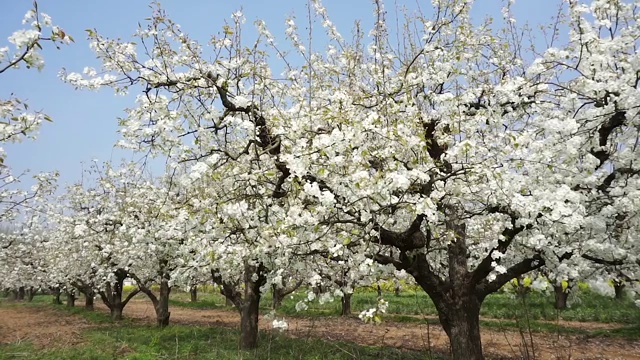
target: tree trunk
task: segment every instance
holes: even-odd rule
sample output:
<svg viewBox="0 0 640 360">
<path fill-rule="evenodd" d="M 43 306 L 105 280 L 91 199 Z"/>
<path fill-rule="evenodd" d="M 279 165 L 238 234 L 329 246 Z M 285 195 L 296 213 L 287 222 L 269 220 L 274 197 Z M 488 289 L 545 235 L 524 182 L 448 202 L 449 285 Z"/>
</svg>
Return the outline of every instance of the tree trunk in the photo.
<svg viewBox="0 0 640 360">
<path fill-rule="evenodd" d="M 351 314 L 351 303 L 352 293 L 343 293 L 343 296 L 341 300 L 341 316 L 350 316 Z"/>
<path fill-rule="evenodd" d="M 381 298 L 382 296 L 382 289 L 380 285 L 381 284 L 377 284 L 377 294 L 378 298 Z"/>
<path fill-rule="evenodd" d="M 70 291 L 66 292 L 66 306 L 69 307 L 74 307 L 76 298 L 74 293 L 73 291 Z"/>
<path fill-rule="evenodd" d="M 281 306 L 282 302 L 282 296 L 281 291 L 276 285 L 272 285 L 272 308 L 273 310 L 277 310 Z"/>
<path fill-rule="evenodd" d="M 241 329 L 240 348 L 244 350 L 255 349 L 258 344 L 258 335 L 259 305 L 261 296 L 260 287 L 267 281 L 263 273 L 264 269 L 262 264 L 257 265 L 252 265 L 245 262 L 244 281 L 245 287 L 243 300 L 240 307 L 241 319 Z M 257 279 L 254 282 L 254 275 L 257 275 Z"/>
<path fill-rule="evenodd" d="M 194 303 L 195 302 L 197 302 L 197 285 L 193 285 L 190 289 L 190 301 Z"/>
<path fill-rule="evenodd" d="M 18 296 L 18 291 L 13 289 L 9 291 L 8 300 L 11 301 L 16 301 Z"/>
<path fill-rule="evenodd" d="M 625 289 L 626 285 L 624 282 L 615 280 L 614 281 L 615 300 L 623 300 L 625 297 Z"/>
<path fill-rule="evenodd" d="M 484 360 L 483 356 L 479 322 L 480 304 L 472 295 L 466 297 L 462 297 L 445 304 L 441 303 L 437 305 L 440 321 L 449 338 L 453 360 Z"/>
<path fill-rule="evenodd" d="M 394 288 L 394 295 L 397 297 L 399 297 L 401 293 L 401 287 L 402 286 L 398 285 Z"/>
<path fill-rule="evenodd" d="M 555 302 L 554 305 L 555 309 L 559 310 L 563 310 L 567 308 L 568 291 L 568 287 L 564 290 L 562 283 L 553 286 L 555 298 Z"/>
<path fill-rule="evenodd" d="M 99 294 L 103 302 L 110 310 L 112 320 L 118 321 L 123 319 L 123 310 L 126 305 L 134 296 L 140 292 L 140 287 L 128 294 L 124 301 L 122 298 L 124 281 L 129 274 L 123 269 L 119 269 L 114 272 L 116 276 L 114 284 L 108 283 L 105 284 L 105 288 L 99 292 Z"/>
<path fill-rule="evenodd" d="M 123 319 L 123 308 L 120 306 L 114 306 L 114 307 L 110 309 L 110 313 L 111 317 L 112 320 L 119 321 Z"/>
<path fill-rule="evenodd" d="M 169 285 L 169 280 L 166 278 L 162 278 L 160 285 L 160 291 L 155 308 L 158 326 L 162 328 L 168 326 L 170 317 L 169 306 L 169 297 L 171 289 Z"/>
<path fill-rule="evenodd" d="M 85 299 L 85 309 L 89 311 L 93 311 L 94 309 L 94 297 L 95 295 L 93 291 L 89 291 L 91 292 L 84 293 Z"/>
<path fill-rule="evenodd" d="M 26 298 L 28 302 L 32 302 L 33 299 L 37 291 L 37 290 L 32 287 L 30 287 L 26 292 Z"/>
<path fill-rule="evenodd" d="M 232 301 L 232 300 L 225 296 L 225 306 L 234 306 L 233 302 Z"/>
<path fill-rule="evenodd" d="M 260 295 L 254 294 L 244 299 L 241 311 L 241 349 L 253 349 L 257 347 L 258 333 L 258 325 L 259 305 Z"/>
<path fill-rule="evenodd" d="M 23 287 L 19 287 L 17 294 L 17 295 L 16 299 L 20 301 L 24 300 L 25 294 L 25 288 Z"/>
<path fill-rule="evenodd" d="M 63 304 L 62 303 L 60 299 L 61 293 L 60 288 L 56 287 L 54 288 L 52 288 L 51 291 L 53 296 L 52 300 L 52 304 L 59 305 Z"/>
</svg>

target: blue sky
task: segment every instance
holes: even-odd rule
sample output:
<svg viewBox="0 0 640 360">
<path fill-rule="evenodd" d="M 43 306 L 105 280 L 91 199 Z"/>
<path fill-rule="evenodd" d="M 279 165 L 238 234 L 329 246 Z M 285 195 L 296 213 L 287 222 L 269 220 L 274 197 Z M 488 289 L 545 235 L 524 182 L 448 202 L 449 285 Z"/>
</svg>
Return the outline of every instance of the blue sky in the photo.
<svg viewBox="0 0 640 360">
<path fill-rule="evenodd" d="M 19 70 L 10 71 L 0 75 L 0 98 L 7 98 L 10 93 L 27 99 L 32 109 L 42 110 L 53 118 L 54 122 L 44 124 L 36 141 L 4 145 L 8 156 L 7 163 L 17 174 L 29 168 L 33 172 L 60 170 L 62 186 L 76 181 L 81 177 L 82 162 L 88 163 L 93 159 L 104 160 L 137 159 L 141 157 L 113 148 L 113 144 L 118 140 L 116 118 L 122 115 L 125 107 L 133 105 L 134 94 L 128 97 L 117 97 L 108 89 L 97 92 L 77 91 L 56 77 L 61 68 L 79 72 L 86 66 L 100 67 L 88 45 L 84 29 L 94 28 L 103 35 L 113 38 L 119 37 L 127 40 L 141 22 L 152 13 L 146 0 L 89 1 L 85 0 L 39 0 L 39 9 L 53 17 L 53 22 L 75 38 L 76 42 L 59 50 L 47 45 L 43 51 L 46 65 L 42 72 Z M 304 29 L 307 13 L 306 0 L 246 0 L 242 1 L 222 0 L 184 0 L 162 2 L 170 17 L 194 38 L 205 43 L 210 35 L 219 31 L 224 21 L 236 10 L 241 8 L 247 19 L 246 32 L 253 29 L 252 22 L 259 18 L 265 20 L 273 34 L 284 44 L 284 18 L 295 13 L 300 28 Z M 360 19 L 367 31 L 373 23 L 371 0 L 324 0 L 324 5 L 340 32 L 347 38 L 355 19 Z M 23 27 L 21 21 L 32 1 L 6 1 L 0 13 L 0 47 L 9 45 L 6 39 L 12 32 Z M 515 9 L 518 20 L 535 22 L 545 22 L 556 13 L 558 0 L 517 0 Z M 480 18 L 489 13 L 499 19 L 502 2 L 498 0 L 476 0 L 473 16 Z M 396 0 L 386 2 L 389 20 L 394 18 L 395 3 L 414 10 L 419 3 L 426 10 L 429 0 Z"/>
</svg>

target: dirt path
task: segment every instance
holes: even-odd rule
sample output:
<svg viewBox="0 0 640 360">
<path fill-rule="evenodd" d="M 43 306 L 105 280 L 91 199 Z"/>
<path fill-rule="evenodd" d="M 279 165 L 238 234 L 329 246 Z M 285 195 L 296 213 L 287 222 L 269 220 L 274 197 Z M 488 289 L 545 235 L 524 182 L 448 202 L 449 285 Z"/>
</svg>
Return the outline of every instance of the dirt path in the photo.
<svg viewBox="0 0 640 360">
<path fill-rule="evenodd" d="M 411 323 L 399 323 L 387 321 L 379 325 L 363 324 L 359 319 L 353 318 L 344 319 L 335 317 L 319 318 L 296 318 L 286 318 L 289 325 L 288 335 L 298 337 L 316 337 L 325 339 L 346 341 L 375 346 L 388 346 L 425 351 L 429 348 L 442 351 L 447 348 L 448 340 L 441 326 Z M 535 345 L 535 354 L 537 359 L 640 359 L 640 340 L 635 342 L 621 339 L 603 338 L 589 338 L 582 336 L 533 333 L 533 341 Z M 239 323 L 239 315 L 236 311 L 217 309 L 192 309 L 173 306 L 171 310 L 171 323 L 190 324 L 208 326 L 223 326 L 237 328 Z M 482 329 L 483 346 L 486 352 L 494 356 L 508 358 L 519 358 L 524 352 L 522 335 L 512 330 L 499 331 L 492 329 Z M 124 312 L 126 316 L 154 323 L 155 314 L 150 301 L 135 299 L 128 304 Z M 259 326 L 263 329 L 270 329 L 270 322 L 261 317 Z M 589 322 L 572 324 L 593 328 Z M 525 333 L 526 341 L 530 341 L 529 335 Z"/>
<path fill-rule="evenodd" d="M 39 347 L 64 347 L 77 345 L 83 342 L 81 334 L 82 330 L 94 326 L 86 320 L 79 316 L 75 316 L 64 311 L 45 307 L 2 306 L 0 309 L 0 344 L 11 343 L 17 343 L 28 341 Z"/>
</svg>

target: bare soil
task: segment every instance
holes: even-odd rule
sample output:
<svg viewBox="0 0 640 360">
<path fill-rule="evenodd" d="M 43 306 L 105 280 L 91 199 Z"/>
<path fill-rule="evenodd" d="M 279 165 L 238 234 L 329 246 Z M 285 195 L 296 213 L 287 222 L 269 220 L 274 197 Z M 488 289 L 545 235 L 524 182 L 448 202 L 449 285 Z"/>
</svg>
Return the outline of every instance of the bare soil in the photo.
<svg viewBox="0 0 640 360">
<path fill-rule="evenodd" d="M 82 330 L 94 326 L 82 317 L 73 315 L 66 312 L 45 307 L 2 306 L 0 309 L 0 344 L 26 342 L 30 342 L 39 347 L 46 348 L 51 348 L 68 347 L 77 345 L 83 343 Z"/>
<path fill-rule="evenodd" d="M 448 340 L 441 326 L 413 323 L 402 323 L 386 321 L 379 325 L 364 324 L 357 318 L 341 318 L 337 317 L 315 318 L 294 317 L 286 319 L 290 326 L 285 335 L 303 338 L 312 337 L 335 341 L 345 341 L 374 346 L 390 346 L 405 349 L 440 352 L 446 352 Z M 534 357 L 530 345 L 533 339 L 535 359 L 640 359 L 640 339 L 636 341 L 608 338 L 591 338 L 583 336 L 541 333 L 525 334 L 521 334 L 513 330 L 498 331 L 494 329 L 482 329 L 483 346 L 490 358 L 513 359 L 522 357 L 526 352 L 524 344 L 529 344 L 529 356 Z M 0 311 L 0 344 L 29 341 L 40 347 L 63 347 L 81 344 L 83 340 L 81 333 L 83 329 L 96 326 L 80 317 L 47 307 L 1 306 Z M 234 309 L 195 309 L 171 307 L 171 322 L 175 324 L 188 324 L 200 326 L 218 326 L 237 328 L 239 323 L 239 314 Z M 150 302 L 143 299 L 133 299 L 124 310 L 125 316 L 144 323 L 155 324 L 155 313 Z M 603 328 L 597 323 L 561 322 L 565 326 L 577 326 L 585 328 Z M 261 316 L 260 327 L 266 330 L 271 328 L 270 321 Z M 103 305 L 97 303 L 97 311 L 108 311 Z"/>
</svg>

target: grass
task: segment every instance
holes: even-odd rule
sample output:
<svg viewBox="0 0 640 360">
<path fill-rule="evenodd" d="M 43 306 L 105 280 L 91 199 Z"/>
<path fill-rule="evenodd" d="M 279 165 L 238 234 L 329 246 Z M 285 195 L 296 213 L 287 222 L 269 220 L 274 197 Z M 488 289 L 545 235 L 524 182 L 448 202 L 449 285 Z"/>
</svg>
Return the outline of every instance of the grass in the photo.
<svg viewBox="0 0 640 360">
<path fill-rule="evenodd" d="M 558 320 L 611 323 L 634 324 L 640 324 L 640 310 L 631 299 L 618 300 L 597 294 L 588 289 L 579 290 L 571 307 L 561 311 L 555 310 L 553 295 L 546 295 L 538 293 L 532 293 L 528 295 L 526 305 L 509 294 L 503 293 L 496 293 L 487 297 L 483 304 L 481 311 L 481 316 L 487 318 L 516 320 L 521 318 L 525 311 L 531 320 L 553 321 Z M 392 293 L 383 293 L 383 297 L 389 304 L 387 313 L 397 315 L 414 315 L 437 316 L 437 312 L 433 303 L 423 291 L 406 291 L 397 296 Z M 295 309 L 296 303 L 306 298 L 306 290 L 300 290 L 285 299 L 277 312 L 285 315 L 322 316 L 340 314 L 340 303 L 339 299 L 323 304 L 316 301 L 309 303 L 309 309 L 299 314 Z M 171 301 L 172 305 L 201 309 L 225 308 L 225 301 L 223 296 L 215 292 L 198 294 L 198 302 L 190 303 L 189 293 L 173 292 Z M 374 307 L 378 299 L 377 293 L 369 291 L 356 291 L 352 298 L 352 311 L 357 314 L 361 311 Z M 266 311 L 270 310 L 271 302 L 271 295 L 266 293 L 261 300 L 261 310 Z"/>
<path fill-rule="evenodd" d="M 71 308 L 55 307 L 81 316 L 100 326 L 82 330 L 83 344 L 74 347 L 41 349 L 28 342 L 0 345 L 0 360 L 19 359 L 47 360 L 60 359 L 87 359 L 98 360 L 127 359 L 131 360 L 162 359 L 248 359 L 311 359 L 424 359 L 426 354 L 413 351 L 404 351 L 393 348 L 361 346 L 356 344 L 315 339 L 305 339 L 293 338 L 272 332 L 261 332 L 257 349 L 250 351 L 241 351 L 238 347 L 239 331 L 235 329 L 178 325 L 172 325 L 164 329 L 160 329 L 154 326 L 136 324 L 127 320 L 117 323 L 111 322 L 108 315 L 100 312 L 89 312 L 79 307 Z M 16 303 L 2 302 L 0 306 L 48 307 L 50 296 L 39 296 L 31 303 Z"/>
<path fill-rule="evenodd" d="M 640 339 L 640 311 L 631 299 L 618 300 L 600 295 L 587 289 L 580 289 L 575 297 L 575 301 L 570 308 L 558 312 L 553 305 L 553 295 L 530 293 L 525 302 L 505 293 L 492 294 L 486 299 L 481 310 L 482 326 L 496 330 L 519 329 L 541 332 L 590 336 L 619 337 L 633 339 Z M 397 296 L 392 293 L 383 293 L 383 297 L 390 303 L 384 319 L 398 322 L 439 324 L 435 307 L 425 293 L 420 291 L 406 291 Z M 316 301 L 309 304 L 309 309 L 303 312 L 296 312 L 295 304 L 306 297 L 306 290 L 301 290 L 287 297 L 277 312 L 282 315 L 313 317 L 336 316 L 340 314 L 340 301 L 336 299 L 332 302 L 321 304 Z M 225 308 L 225 301 L 223 296 L 215 292 L 199 293 L 198 302 L 192 303 L 188 293 L 175 292 L 172 296 L 171 305 L 200 309 L 212 309 Z M 366 291 L 357 291 L 352 297 L 352 309 L 355 314 L 361 311 L 375 306 L 378 298 L 376 292 Z M 609 323 L 619 323 L 627 326 L 613 330 L 587 329 L 560 325 L 557 320 Z M 261 309 L 264 314 L 271 310 L 271 295 L 267 294 L 261 299 Z M 528 317 L 529 325 L 524 321 Z"/>
</svg>

